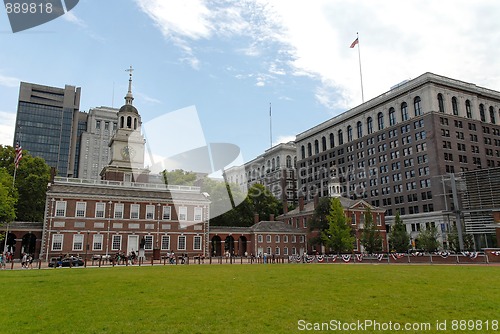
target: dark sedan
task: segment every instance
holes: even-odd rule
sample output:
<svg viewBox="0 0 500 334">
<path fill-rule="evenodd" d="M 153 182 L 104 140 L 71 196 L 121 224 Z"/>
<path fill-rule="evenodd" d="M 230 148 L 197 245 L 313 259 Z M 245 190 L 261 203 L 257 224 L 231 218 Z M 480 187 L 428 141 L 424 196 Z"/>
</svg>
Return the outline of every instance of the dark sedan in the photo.
<svg viewBox="0 0 500 334">
<path fill-rule="evenodd" d="M 72 257 L 68 258 L 62 258 L 64 259 L 58 258 L 52 258 L 50 262 L 49 263 L 49 267 L 75 267 L 82 266 L 84 265 L 84 261 L 80 258 L 75 257 Z"/>
</svg>

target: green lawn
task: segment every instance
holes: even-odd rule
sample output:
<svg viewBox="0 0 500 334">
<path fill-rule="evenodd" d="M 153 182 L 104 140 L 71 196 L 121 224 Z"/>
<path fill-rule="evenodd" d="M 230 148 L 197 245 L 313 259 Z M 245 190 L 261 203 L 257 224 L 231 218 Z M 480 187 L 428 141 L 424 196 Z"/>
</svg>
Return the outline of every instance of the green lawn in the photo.
<svg viewBox="0 0 500 334">
<path fill-rule="evenodd" d="M 280 333 L 309 332 L 306 326 L 333 321 L 352 322 L 371 320 L 381 323 L 431 323 L 432 330 L 425 333 L 435 333 L 436 321 L 447 322 L 447 330 L 439 333 L 500 333 L 500 328 L 491 330 L 500 320 L 500 266 L 379 265 L 327 264 L 277 264 L 255 265 L 208 265 L 57 269 L 0 271 L 1 298 L 3 309 L 0 313 L 0 332 L 5 333 Z M 480 320 L 483 329 L 472 331 L 452 331 L 452 320 L 470 320 Z M 392 331 L 377 331 L 366 327 L 361 330 L 341 331 L 345 333 L 380 333 Z M 403 331 L 403 333 L 424 333 L 422 330 Z"/>
</svg>

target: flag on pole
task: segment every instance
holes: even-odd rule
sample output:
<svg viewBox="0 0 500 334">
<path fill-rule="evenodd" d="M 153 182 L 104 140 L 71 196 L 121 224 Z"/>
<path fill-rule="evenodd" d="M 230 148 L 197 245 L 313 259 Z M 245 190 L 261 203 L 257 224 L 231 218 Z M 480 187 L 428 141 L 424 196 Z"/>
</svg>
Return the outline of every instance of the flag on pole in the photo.
<svg viewBox="0 0 500 334">
<path fill-rule="evenodd" d="M 15 150 L 15 160 L 14 158 L 15 168 L 17 169 L 22 158 L 22 148 L 19 143 L 16 143 Z"/>
<path fill-rule="evenodd" d="M 359 39 L 357 38 L 351 43 L 350 48 L 354 48 L 359 42 Z"/>
</svg>

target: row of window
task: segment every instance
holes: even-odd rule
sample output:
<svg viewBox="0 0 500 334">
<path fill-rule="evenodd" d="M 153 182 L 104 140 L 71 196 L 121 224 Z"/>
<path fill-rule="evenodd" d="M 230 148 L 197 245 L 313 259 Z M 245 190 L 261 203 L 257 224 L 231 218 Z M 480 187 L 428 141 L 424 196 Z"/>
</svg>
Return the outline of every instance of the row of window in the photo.
<svg viewBox="0 0 500 334">
<path fill-rule="evenodd" d="M 403 102 L 400 107 L 401 119 L 402 122 L 409 120 L 408 106 L 406 102 Z M 422 115 L 421 100 L 418 96 L 414 98 L 414 116 L 416 117 Z M 396 124 L 396 110 L 392 107 L 388 110 L 389 122 L 389 126 L 392 126 Z M 377 123 L 378 131 L 383 130 L 385 127 L 384 113 L 380 112 L 377 115 Z M 366 131 L 368 135 L 373 133 L 374 129 L 374 121 L 372 117 L 368 117 L 366 121 Z M 362 138 L 364 134 L 362 121 L 357 121 L 356 128 L 357 139 Z M 338 145 L 344 144 L 344 137 L 343 130 L 340 128 L 337 132 Z M 353 127 L 349 125 L 347 128 L 347 141 L 349 142 L 353 141 Z M 331 132 L 329 135 L 329 149 L 335 148 L 335 135 Z M 321 144 L 322 151 L 327 151 L 327 139 L 324 135 L 321 139 Z M 319 154 L 319 140 L 314 140 L 314 154 Z M 307 150 L 308 156 L 313 156 L 312 143 L 307 143 Z M 306 149 L 304 145 L 301 145 L 301 155 L 302 159 L 306 159 Z"/>
<path fill-rule="evenodd" d="M 291 255 L 289 252 L 289 248 L 287 247 L 283 247 L 283 254 L 284 256 L 293 255 L 298 255 L 296 247 L 292 247 L 291 251 Z M 274 255 L 281 255 L 281 251 L 280 247 L 275 247 L 274 250 Z M 266 254 L 268 255 L 273 255 L 271 247 L 267 247 L 266 250 Z M 258 254 L 261 256 L 262 256 L 262 254 Z"/>
<path fill-rule="evenodd" d="M 72 251 L 83 251 L 84 249 L 85 234 L 74 234 L 72 237 Z M 104 234 L 92 234 L 92 251 L 103 251 L 104 238 Z M 62 251 L 64 242 L 65 234 L 54 234 L 52 238 L 52 251 Z M 111 244 L 111 251 L 122 251 L 122 235 L 112 235 Z M 171 247 L 171 235 L 161 235 L 161 250 L 173 250 Z M 177 238 L 177 251 L 185 251 L 187 246 L 187 236 L 183 235 L 179 235 Z M 147 235 L 143 237 L 145 242 L 144 249 L 147 250 L 153 250 L 154 235 Z M 202 250 L 202 236 L 195 235 L 193 239 L 192 249 L 196 251 L 198 250 Z M 139 236 L 128 236 L 133 237 L 137 240 Z M 90 240 L 86 241 L 90 243 Z"/>
<path fill-rule="evenodd" d="M 458 116 L 462 116 L 460 112 L 457 98 L 454 95 L 451 100 L 452 110 L 453 115 Z M 437 97 L 438 103 L 439 112 L 446 113 L 445 106 L 445 102 L 442 94 L 440 92 Z M 470 100 L 465 100 L 465 116 L 468 118 L 473 118 L 473 113 L 471 104 Z M 485 105 L 481 103 L 479 106 L 479 114 L 481 122 L 487 122 L 486 111 Z M 489 123 L 496 124 L 495 110 L 493 106 L 488 107 Z M 498 113 L 500 115 L 500 109 Z"/>
<path fill-rule="evenodd" d="M 162 214 L 157 219 L 166 220 L 172 220 L 172 206 L 146 205 L 144 219 L 150 220 L 154 220 L 156 216 Z M 125 204 L 121 203 L 115 203 L 112 217 L 111 214 L 111 205 L 108 207 L 109 211 L 107 218 L 124 219 Z M 66 217 L 67 211 L 67 201 L 56 201 L 55 206 L 55 217 Z M 81 218 L 88 217 L 86 202 L 76 202 L 75 217 Z M 106 218 L 106 203 L 102 202 L 97 202 L 95 205 L 95 210 L 93 218 Z M 141 215 L 141 204 L 129 204 L 129 219 L 138 219 Z M 180 221 L 188 221 L 188 207 L 182 206 L 177 207 L 178 219 Z M 202 221 L 203 213 L 203 207 L 193 207 L 193 221 Z"/>
<path fill-rule="evenodd" d="M 259 234 L 257 237 L 258 243 L 263 243 L 263 238 L 264 236 Z M 266 243 L 271 243 L 272 241 L 272 236 L 270 235 L 266 235 Z M 280 243 L 281 241 L 281 236 L 279 235 L 275 235 L 275 243 Z M 288 243 L 289 241 L 289 236 L 284 234 L 283 239 L 283 243 Z M 291 239 L 291 243 L 296 243 L 297 241 L 297 236 L 292 234 Z M 304 243 L 305 239 L 304 235 L 300 235 L 299 237 L 300 243 Z"/>
</svg>

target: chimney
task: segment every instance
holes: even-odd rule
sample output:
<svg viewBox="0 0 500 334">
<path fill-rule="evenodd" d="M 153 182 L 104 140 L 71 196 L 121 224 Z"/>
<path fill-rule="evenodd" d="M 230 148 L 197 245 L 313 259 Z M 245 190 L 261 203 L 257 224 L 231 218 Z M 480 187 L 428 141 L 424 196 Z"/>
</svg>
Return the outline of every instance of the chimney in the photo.
<svg viewBox="0 0 500 334">
<path fill-rule="evenodd" d="M 259 221 L 259 215 L 260 214 L 256 213 L 254 215 L 254 224 L 257 224 Z"/>
<path fill-rule="evenodd" d="M 286 200 L 284 200 L 282 204 L 283 208 L 283 214 L 287 214 L 288 212 L 288 204 Z"/>
<path fill-rule="evenodd" d="M 303 211 L 304 209 L 304 197 L 300 196 L 302 197 L 299 197 L 299 211 Z"/>
<path fill-rule="evenodd" d="M 275 217 L 275 215 L 274 214 L 270 214 L 269 217 L 269 221 L 274 221 Z"/>
<path fill-rule="evenodd" d="M 316 194 L 314 198 L 314 208 L 318 207 L 319 201 L 319 194 Z"/>
</svg>

